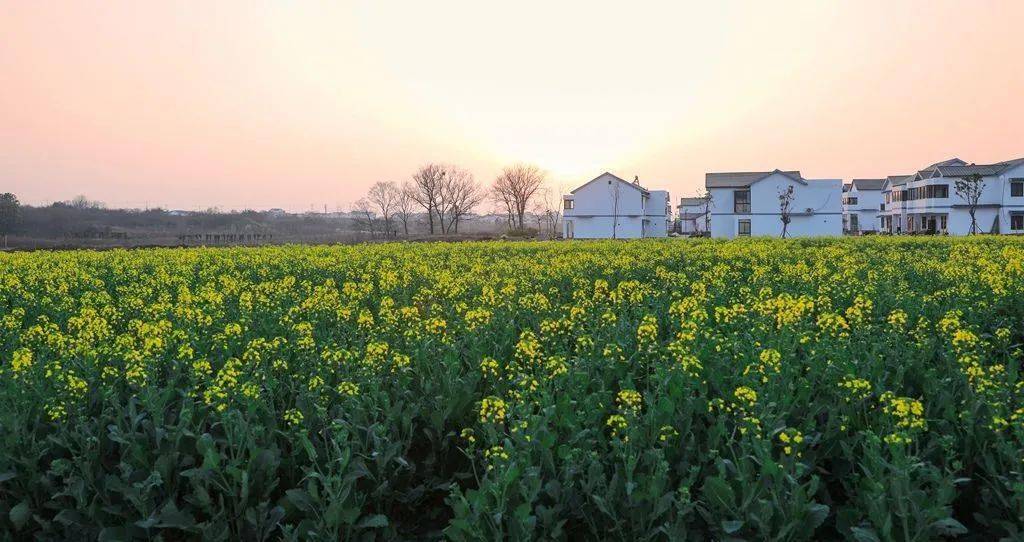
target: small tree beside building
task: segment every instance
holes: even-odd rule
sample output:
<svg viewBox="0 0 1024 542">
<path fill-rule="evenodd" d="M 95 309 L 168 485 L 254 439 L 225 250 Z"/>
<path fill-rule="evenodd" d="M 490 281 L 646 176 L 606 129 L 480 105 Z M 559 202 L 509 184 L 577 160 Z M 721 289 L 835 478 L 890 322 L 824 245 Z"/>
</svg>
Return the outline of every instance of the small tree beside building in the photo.
<svg viewBox="0 0 1024 542">
<path fill-rule="evenodd" d="M 969 230 L 969 234 L 973 235 L 978 233 L 978 228 L 976 218 L 976 210 L 985 187 L 984 179 L 982 175 L 976 173 L 959 178 L 954 181 L 954 192 L 965 201 L 971 221 Z"/>
<path fill-rule="evenodd" d="M 790 185 L 785 190 L 781 190 L 778 195 L 780 214 L 780 220 L 782 223 L 782 228 L 781 237 L 786 239 L 788 231 L 788 226 L 792 220 L 791 213 L 792 203 L 795 197 L 794 188 Z"/>
</svg>

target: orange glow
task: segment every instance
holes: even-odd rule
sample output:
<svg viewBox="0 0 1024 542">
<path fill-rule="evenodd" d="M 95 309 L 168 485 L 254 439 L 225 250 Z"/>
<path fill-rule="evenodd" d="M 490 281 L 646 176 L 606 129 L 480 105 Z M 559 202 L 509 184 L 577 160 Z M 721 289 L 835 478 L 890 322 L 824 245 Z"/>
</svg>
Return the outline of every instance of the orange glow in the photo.
<svg viewBox="0 0 1024 542">
<path fill-rule="evenodd" d="M 140 2 L 134 1 L 7 2 L 0 18 L 0 188 L 33 204 L 85 194 L 114 206 L 309 208 L 346 206 L 379 180 L 405 180 L 419 164 L 431 161 L 459 163 L 487 184 L 504 164 L 533 161 L 552 174 L 552 183 L 569 188 L 607 169 L 681 196 L 697 190 L 705 171 L 798 168 L 808 177 L 869 177 L 900 173 L 955 155 L 979 163 L 1024 156 L 1024 72 L 1017 69 L 1024 50 L 1019 34 L 1023 2 L 708 2 L 618 3 L 525 1 L 512 4 L 481 2 Z"/>
</svg>

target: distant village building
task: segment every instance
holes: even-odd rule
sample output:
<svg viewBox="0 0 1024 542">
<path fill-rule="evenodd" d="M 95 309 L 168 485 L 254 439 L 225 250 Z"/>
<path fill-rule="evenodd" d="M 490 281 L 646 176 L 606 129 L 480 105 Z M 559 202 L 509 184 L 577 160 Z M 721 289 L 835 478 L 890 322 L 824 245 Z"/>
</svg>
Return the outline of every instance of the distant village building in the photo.
<svg viewBox="0 0 1024 542">
<path fill-rule="evenodd" d="M 882 189 L 885 179 L 854 179 L 844 187 L 842 204 L 843 214 L 843 228 L 846 233 L 857 234 L 867 232 L 877 232 L 881 227 L 881 222 L 879 218 L 883 201 L 882 196 Z"/>
<path fill-rule="evenodd" d="M 838 179 L 804 179 L 798 171 L 782 171 L 777 169 L 769 172 L 748 172 L 706 173 L 705 186 L 712 197 L 711 220 L 711 237 L 732 238 L 746 236 L 781 236 L 783 228 L 782 213 L 780 208 L 779 195 L 791 187 L 793 196 L 790 208 L 790 222 L 786 229 L 788 237 L 813 236 L 837 236 L 842 234 L 842 181 Z"/>
<path fill-rule="evenodd" d="M 613 174 L 606 172 L 563 196 L 563 234 L 565 238 L 621 238 L 667 237 L 670 222 L 671 210 L 668 191 L 662 190 L 648 190 L 640 185 L 637 178 L 631 183 Z"/>
<path fill-rule="evenodd" d="M 710 206 L 707 197 L 682 197 L 677 207 L 676 220 L 676 232 L 685 235 L 701 235 L 707 233 L 709 224 L 708 215 L 708 211 Z"/>
<path fill-rule="evenodd" d="M 881 227 L 886 233 L 937 234 L 966 235 L 971 233 L 970 203 L 956 192 L 955 185 L 958 179 L 978 175 L 984 185 L 975 210 L 977 233 L 997 233 L 1024 234 L 1024 157 L 986 165 L 969 164 L 957 157 L 933 164 L 911 175 L 896 175 L 888 177 L 882 185 Z"/>
</svg>

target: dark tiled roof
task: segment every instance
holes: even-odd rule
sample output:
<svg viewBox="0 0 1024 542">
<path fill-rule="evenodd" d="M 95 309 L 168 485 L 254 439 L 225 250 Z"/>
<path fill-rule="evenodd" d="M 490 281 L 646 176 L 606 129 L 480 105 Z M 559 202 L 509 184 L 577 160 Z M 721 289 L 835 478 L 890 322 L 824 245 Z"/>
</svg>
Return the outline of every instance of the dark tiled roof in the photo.
<svg viewBox="0 0 1024 542">
<path fill-rule="evenodd" d="M 888 176 L 886 180 L 888 181 L 890 185 L 895 186 L 902 185 L 916 176 L 913 174 L 908 175 L 894 175 Z"/>
<path fill-rule="evenodd" d="M 954 158 L 932 164 L 923 169 L 930 170 L 937 167 L 943 166 L 966 165 L 968 164 L 964 161 L 954 157 Z"/>
<path fill-rule="evenodd" d="M 851 184 L 859 190 L 880 190 L 886 179 L 852 179 Z"/>
<path fill-rule="evenodd" d="M 983 176 L 997 175 L 1000 170 L 999 167 L 991 165 L 966 165 L 962 166 L 942 166 L 935 168 L 941 177 L 959 177 L 977 174 Z"/>
<path fill-rule="evenodd" d="M 706 173 L 706 187 L 711 188 L 747 187 L 775 173 L 780 173 L 784 175 L 800 182 L 805 182 L 801 176 L 799 171 L 783 171 L 776 169 L 777 170 L 766 172 L 734 172 Z"/>
</svg>

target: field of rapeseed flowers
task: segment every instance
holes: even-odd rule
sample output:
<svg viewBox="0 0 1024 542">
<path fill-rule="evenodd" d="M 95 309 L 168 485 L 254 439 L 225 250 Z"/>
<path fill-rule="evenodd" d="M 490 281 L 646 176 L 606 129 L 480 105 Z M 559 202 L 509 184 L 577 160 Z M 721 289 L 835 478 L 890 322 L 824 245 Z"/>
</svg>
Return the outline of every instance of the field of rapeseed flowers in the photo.
<svg viewBox="0 0 1024 542">
<path fill-rule="evenodd" d="M 500 243 L 22 253 L 0 255 L 0 526 L 5 538 L 86 539 L 385 539 L 389 538 L 694 540 L 775 539 L 929 540 L 951 535 L 985 540 L 1024 537 L 1024 239 L 979 237 L 967 239 L 881 239 Z"/>
</svg>

